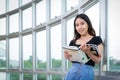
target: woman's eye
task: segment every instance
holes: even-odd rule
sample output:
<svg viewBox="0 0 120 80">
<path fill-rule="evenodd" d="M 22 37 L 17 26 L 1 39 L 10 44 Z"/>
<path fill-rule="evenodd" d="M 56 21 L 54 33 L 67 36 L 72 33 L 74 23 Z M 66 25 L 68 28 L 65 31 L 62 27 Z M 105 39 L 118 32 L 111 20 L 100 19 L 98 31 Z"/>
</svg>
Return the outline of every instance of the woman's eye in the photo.
<svg viewBox="0 0 120 80">
<path fill-rule="evenodd" d="M 76 24 L 76 26 L 79 26 L 79 24 Z"/>
<path fill-rule="evenodd" d="M 84 25 L 84 22 L 81 22 L 81 25 Z"/>
<path fill-rule="evenodd" d="M 77 27 L 80 25 L 84 25 L 86 23 L 82 22 L 81 23 L 77 23 L 76 26 Z"/>
</svg>

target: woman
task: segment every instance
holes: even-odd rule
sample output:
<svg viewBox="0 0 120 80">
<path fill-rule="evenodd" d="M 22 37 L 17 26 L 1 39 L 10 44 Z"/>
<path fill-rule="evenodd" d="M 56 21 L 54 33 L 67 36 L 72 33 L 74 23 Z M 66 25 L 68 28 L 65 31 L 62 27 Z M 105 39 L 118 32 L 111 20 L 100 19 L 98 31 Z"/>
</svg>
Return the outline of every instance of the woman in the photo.
<svg viewBox="0 0 120 80">
<path fill-rule="evenodd" d="M 95 63 L 99 63 L 101 59 L 103 50 L 103 44 L 102 40 L 100 36 L 96 36 L 94 28 L 92 26 L 91 22 L 89 18 L 86 14 L 81 14 L 77 15 L 74 21 L 74 39 L 72 40 L 71 41 L 69 45 L 72 46 L 76 46 L 80 48 L 80 50 L 82 50 L 90 60 L 86 63 L 84 64 L 74 61 L 71 67 L 66 75 L 65 80 L 94 80 L 94 73 L 93 68 L 95 65 Z M 94 44 L 98 46 L 98 55 L 93 54 L 91 51 L 91 47 L 88 45 L 86 44 Z M 67 51 L 64 51 L 64 57 L 69 60 L 69 58 L 72 56 L 70 55 L 69 55 Z"/>
</svg>

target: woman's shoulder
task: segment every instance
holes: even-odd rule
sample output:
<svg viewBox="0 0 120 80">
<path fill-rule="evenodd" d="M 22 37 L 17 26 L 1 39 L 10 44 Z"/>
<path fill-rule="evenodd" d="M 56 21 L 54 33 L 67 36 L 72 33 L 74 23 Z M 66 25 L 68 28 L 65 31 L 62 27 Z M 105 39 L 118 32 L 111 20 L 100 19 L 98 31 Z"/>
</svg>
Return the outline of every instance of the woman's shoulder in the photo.
<svg viewBox="0 0 120 80">
<path fill-rule="evenodd" d="M 75 44 L 75 40 L 73 40 L 75 39 L 71 40 L 69 45 L 71 46 Z"/>
<path fill-rule="evenodd" d="M 94 36 L 93 38 L 96 40 L 102 40 L 100 36 Z"/>
<path fill-rule="evenodd" d="M 94 42 L 98 45 L 101 43 L 103 43 L 102 38 L 99 36 L 94 36 L 93 39 Z"/>
</svg>

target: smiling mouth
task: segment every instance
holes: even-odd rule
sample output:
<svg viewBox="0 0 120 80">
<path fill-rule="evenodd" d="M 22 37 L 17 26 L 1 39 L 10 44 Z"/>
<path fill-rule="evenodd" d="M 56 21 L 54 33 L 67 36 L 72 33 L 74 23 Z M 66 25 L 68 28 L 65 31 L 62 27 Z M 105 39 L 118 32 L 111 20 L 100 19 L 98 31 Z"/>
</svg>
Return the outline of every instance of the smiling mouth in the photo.
<svg viewBox="0 0 120 80">
<path fill-rule="evenodd" d="M 80 33 L 83 33 L 85 31 L 83 30 L 79 30 Z"/>
</svg>

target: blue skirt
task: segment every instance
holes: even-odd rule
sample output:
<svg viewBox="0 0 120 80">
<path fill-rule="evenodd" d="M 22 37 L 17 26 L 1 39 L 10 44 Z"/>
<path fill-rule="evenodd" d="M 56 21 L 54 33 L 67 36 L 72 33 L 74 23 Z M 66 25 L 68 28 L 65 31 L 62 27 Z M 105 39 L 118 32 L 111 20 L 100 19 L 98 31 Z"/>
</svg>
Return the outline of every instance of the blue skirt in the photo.
<svg viewBox="0 0 120 80">
<path fill-rule="evenodd" d="M 94 74 L 93 67 L 85 64 L 75 63 L 73 63 L 71 67 L 66 75 L 66 76 L 64 80 L 94 80 Z"/>
</svg>

